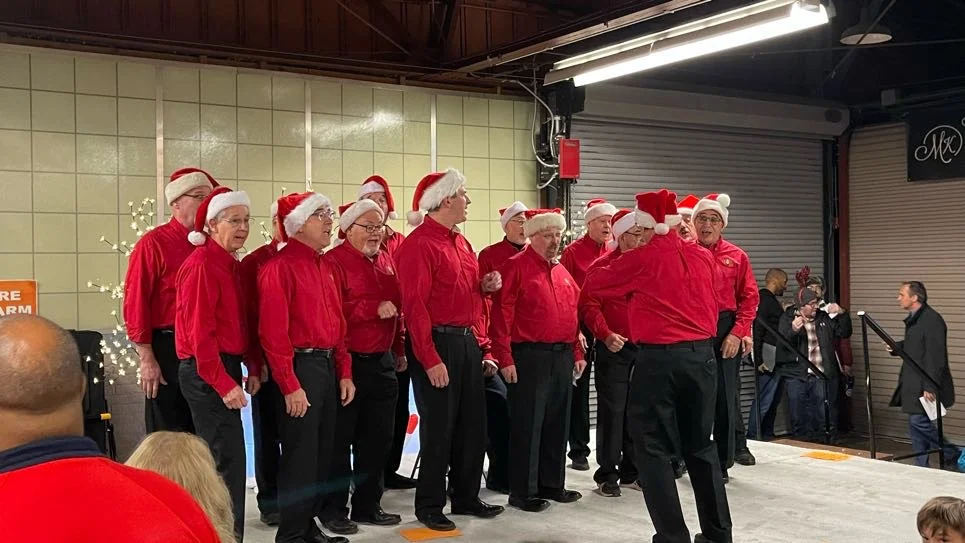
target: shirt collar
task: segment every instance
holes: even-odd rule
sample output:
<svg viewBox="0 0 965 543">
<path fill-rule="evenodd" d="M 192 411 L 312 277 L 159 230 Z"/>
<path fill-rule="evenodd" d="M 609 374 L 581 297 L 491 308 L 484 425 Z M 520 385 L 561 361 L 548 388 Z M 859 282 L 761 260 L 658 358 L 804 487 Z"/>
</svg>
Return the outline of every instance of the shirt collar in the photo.
<svg viewBox="0 0 965 543">
<path fill-rule="evenodd" d="M 430 215 L 425 215 L 422 227 L 423 226 L 428 227 L 429 231 L 438 234 L 453 238 L 462 233 L 461 230 L 456 225 L 451 228 L 447 227 L 434 219 Z"/>
<path fill-rule="evenodd" d="M 320 257 L 320 253 L 316 251 L 307 245 L 293 238 L 289 238 L 285 249 L 288 253 L 300 258 L 306 258 L 310 257 L 316 259 Z"/>
<path fill-rule="evenodd" d="M 503 242 L 509 245 L 515 249 L 517 251 L 521 251 L 525 249 L 527 245 L 525 243 L 523 244 L 517 244 L 508 240 L 509 239 L 505 236 L 504 235 Z"/>
<path fill-rule="evenodd" d="M 33 442 L 0 452 L 0 474 L 52 461 L 69 458 L 104 457 L 95 442 L 87 437 L 75 436 L 62 436 L 38 440 Z"/>
<path fill-rule="evenodd" d="M 523 251 L 526 255 L 534 261 L 550 269 L 559 263 L 558 258 L 551 262 L 547 262 L 545 258 L 539 254 L 533 249 L 532 245 L 528 245 Z"/>
<path fill-rule="evenodd" d="M 204 249 L 206 252 L 206 256 L 210 257 L 210 261 L 223 267 L 229 268 L 238 263 L 238 260 L 235 253 L 231 253 L 210 238 L 205 241 Z"/>
<path fill-rule="evenodd" d="M 186 242 L 190 243 L 187 238 L 189 231 L 183 224 L 179 222 L 176 218 L 172 217 L 168 222 L 168 223 Z"/>
</svg>

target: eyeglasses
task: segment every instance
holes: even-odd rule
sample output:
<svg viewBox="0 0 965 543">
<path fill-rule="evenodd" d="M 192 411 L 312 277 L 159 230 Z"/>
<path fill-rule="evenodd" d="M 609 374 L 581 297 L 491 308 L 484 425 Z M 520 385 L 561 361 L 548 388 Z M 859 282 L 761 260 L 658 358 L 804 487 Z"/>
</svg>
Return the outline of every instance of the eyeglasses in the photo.
<svg viewBox="0 0 965 543">
<path fill-rule="evenodd" d="M 508 221 L 510 224 L 514 224 L 518 226 L 521 226 L 525 224 L 526 220 L 527 219 L 520 218 L 519 219 L 515 219 Z"/>
<path fill-rule="evenodd" d="M 317 211 L 310 216 L 315 217 L 322 221 L 326 219 L 332 219 L 335 214 L 333 210 L 327 209 L 323 209 Z"/>
<path fill-rule="evenodd" d="M 365 225 L 357 223 L 352 223 L 351 227 L 352 226 L 357 226 L 364 229 L 367 234 L 379 233 L 383 232 L 385 228 L 385 224 L 375 225 Z"/>
<path fill-rule="evenodd" d="M 195 194 L 189 193 L 187 193 L 183 195 L 198 201 L 203 201 L 207 196 L 208 195 L 193 193 Z"/>
<path fill-rule="evenodd" d="M 723 220 L 721 218 L 714 216 L 696 216 L 693 220 L 698 223 L 707 223 L 713 225 L 718 225 L 723 223 Z"/>
<path fill-rule="evenodd" d="M 250 226 L 251 218 L 246 218 L 242 219 L 236 218 L 228 219 L 226 218 L 221 220 L 227 223 L 233 228 L 238 228 L 242 226 Z"/>
</svg>

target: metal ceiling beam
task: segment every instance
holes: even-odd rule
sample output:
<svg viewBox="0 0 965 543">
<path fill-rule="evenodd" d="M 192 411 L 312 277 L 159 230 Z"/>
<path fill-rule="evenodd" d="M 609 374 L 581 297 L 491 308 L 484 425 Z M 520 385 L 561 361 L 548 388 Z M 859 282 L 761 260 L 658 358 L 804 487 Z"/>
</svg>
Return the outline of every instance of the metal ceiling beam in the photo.
<svg viewBox="0 0 965 543">
<path fill-rule="evenodd" d="M 367 27 L 401 51 L 410 57 L 425 59 L 424 50 L 414 50 L 419 47 L 418 43 L 414 40 L 405 27 L 384 5 L 381 0 L 367 0 L 367 4 L 370 15 L 368 18 L 360 14 L 355 5 L 362 0 L 335 0 L 346 12 L 361 22 Z"/>
</svg>

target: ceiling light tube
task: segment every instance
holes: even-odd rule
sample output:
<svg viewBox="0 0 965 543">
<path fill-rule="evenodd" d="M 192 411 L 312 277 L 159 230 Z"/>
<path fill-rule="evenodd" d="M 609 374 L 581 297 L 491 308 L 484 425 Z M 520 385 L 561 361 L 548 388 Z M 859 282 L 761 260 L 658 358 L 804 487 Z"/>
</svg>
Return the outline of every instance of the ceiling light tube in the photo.
<svg viewBox="0 0 965 543">
<path fill-rule="evenodd" d="M 572 78 L 577 87 L 739 47 L 826 24 L 829 18 L 825 7 L 817 0 L 769 0 L 763 2 L 676 27 L 660 33 L 645 36 L 561 61 L 548 73 L 544 82 L 546 85 Z"/>
</svg>

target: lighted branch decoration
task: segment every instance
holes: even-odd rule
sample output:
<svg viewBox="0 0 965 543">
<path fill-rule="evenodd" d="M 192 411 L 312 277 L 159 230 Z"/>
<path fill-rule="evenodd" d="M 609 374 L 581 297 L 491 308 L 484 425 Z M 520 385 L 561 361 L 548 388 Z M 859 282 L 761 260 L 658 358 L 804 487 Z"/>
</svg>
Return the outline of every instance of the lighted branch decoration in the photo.
<svg viewBox="0 0 965 543">
<path fill-rule="evenodd" d="M 585 221 L 583 221 L 583 207 L 585 207 L 585 202 L 581 202 L 581 208 L 575 213 L 580 220 L 581 224 L 578 228 L 573 225 L 562 233 L 561 251 L 584 234 L 586 229 L 585 225 Z M 564 209 L 564 216 L 566 216 L 566 212 Z"/>
</svg>

